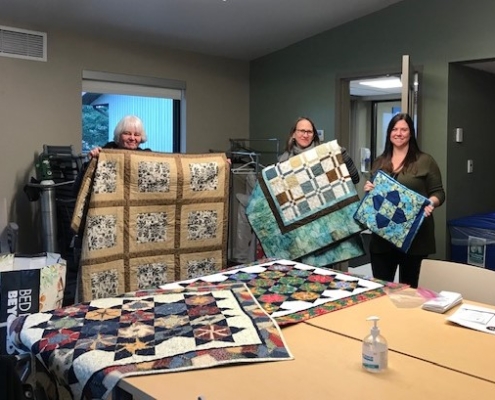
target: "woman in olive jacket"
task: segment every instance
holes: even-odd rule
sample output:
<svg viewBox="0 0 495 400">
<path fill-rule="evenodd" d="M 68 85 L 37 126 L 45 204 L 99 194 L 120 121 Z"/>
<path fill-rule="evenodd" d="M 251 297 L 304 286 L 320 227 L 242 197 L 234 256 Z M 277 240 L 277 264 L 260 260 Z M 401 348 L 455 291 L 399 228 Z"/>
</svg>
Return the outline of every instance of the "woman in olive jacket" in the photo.
<svg viewBox="0 0 495 400">
<path fill-rule="evenodd" d="M 391 243 L 375 234 L 372 234 L 370 245 L 370 258 L 374 278 L 393 282 L 397 267 L 399 267 L 399 281 L 414 287 L 418 286 L 421 264 L 423 259 L 436 252 L 433 211 L 445 202 L 445 197 L 440 170 L 432 156 L 421 151 L 417 143 L 413 121 L 408 114 L 400 113 L 392 118 L 387 129 L 387 135 L 384 152 L 373 162 L 372 173 L 381 170 L 391 176 L 403 185 L 429 199 L 431 204 L 425 207 L 425 218 L 406 254 L 398 249 Z M 373 182 L 367 181 L 364 186 L 364 190 L 368 192 L 374 188 Z"/>
</svg>

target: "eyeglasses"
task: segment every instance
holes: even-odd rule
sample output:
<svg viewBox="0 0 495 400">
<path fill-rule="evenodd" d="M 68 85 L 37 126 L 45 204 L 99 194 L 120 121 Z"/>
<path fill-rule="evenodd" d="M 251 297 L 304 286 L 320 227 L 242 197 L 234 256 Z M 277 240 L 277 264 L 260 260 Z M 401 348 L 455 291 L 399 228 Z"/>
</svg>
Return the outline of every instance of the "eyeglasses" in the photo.
<svg viewBox="0 0 495 400">
<path fill-rule="evenodd" d="M 312 130 L 296 129 L 296 132 L 301 136 L 305 135 L 305 134 L 309 136 L 313 136 L 314 135 L 314 131 Z"/>
</svg>

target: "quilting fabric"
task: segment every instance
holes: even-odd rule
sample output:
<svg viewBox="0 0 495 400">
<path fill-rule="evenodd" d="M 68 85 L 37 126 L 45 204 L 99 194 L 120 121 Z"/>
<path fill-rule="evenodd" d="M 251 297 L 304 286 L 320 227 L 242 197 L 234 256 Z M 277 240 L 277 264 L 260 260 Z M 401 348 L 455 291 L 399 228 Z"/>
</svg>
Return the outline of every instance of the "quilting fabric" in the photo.
<svg viewBox="0 0 495 400">
<path fill-rule="evenodd" d="M 340 147 L 336 140 L 318 146 L 283 162 L 264 168 L 260 178 L 251 195 L 246 211 L 248 219 L 260 242 L 267 257 L 293 260 L 325 248 L 335 253 L 333 256 L 334 262 L 342 261 L 365 254 L 360 246 L 354 247 L 355 243 L 350 243 L 348 247 L 352 247 L 352 252 L 335 252 L 331 245 L 348 238 L 364 229 L 353 217 L 359 204 L 359 198 L 346 166 L 342 158 Z"/>
<path fill-rule="evenodd" d="M 249 288 L 261 306 L 269 314 L 282 326 L 288 324 L 298 322 L 380 296 L 384 294 L 384 283 L 380 281 L 371 281 L 329 269 L 320 268 L 288 260 L 273 260 L 262 263 L 255 263 L 232 268 L 218 273 L 188 280 L 171 283 L 162 286 L 163 289 L 179 289 L 184 288 L 191 289 L 203 286 L 209 288 L 213 285 L 221 285 L 237 282 L 245 283 Z"/>
<path fill-rule="evenodd" d="M 424 210 L 426 206 L 430 204 L 429 199 L 406 187 L 382 171 L 378 171 L 373 180 L 375 186 L 373 190 L 365 194 L 354 216 L 356 220 L 365 225 L 374 233 L 390 242 L 403 252 L 407 252 L 424 219 Z"/>
<path fill-rule="evenodd" d="M 327 267 L 330 265 L 364 255 L 366 252 L 360 235 L 356 234 L 344 240 L 332 244 L 298 259 L 301 263 L 316 266 Z"/>
<path fill-rule="evenodd" d="M 120 150 L 103 150 L 97 159 L 92 160 L 85 174 L 76 203 L 72 226 L 76 232 L 84 225 L 81 260 L 81 300 L 86 301 L 99 298 L 112 297 L 121 293 L 157 286 L 164 283 L 211 273 L 226 267 L 229 172 L 227 160 L 224 154 L 178 154 Z"/>
<path fill-rule="evenodd" d="M 276 323 L 260 306 L 246 286 L 240 282 L 219 289 L 195 291 L 181 290 L 171 291 L 159 290 L 130 293 L 119 297 L 95 300 L 45 313 L 40 313 L 17 318 L 10 327 L 15 333 L 15 346 L 22 351 L 31 351 L 56 378 L 60 398 L 89 399 L 102 399 L 107 397 L 120 379 L 131 376 L 182 371 L 230 364 L 290 360 L 293 358 Z"/>
</svg>

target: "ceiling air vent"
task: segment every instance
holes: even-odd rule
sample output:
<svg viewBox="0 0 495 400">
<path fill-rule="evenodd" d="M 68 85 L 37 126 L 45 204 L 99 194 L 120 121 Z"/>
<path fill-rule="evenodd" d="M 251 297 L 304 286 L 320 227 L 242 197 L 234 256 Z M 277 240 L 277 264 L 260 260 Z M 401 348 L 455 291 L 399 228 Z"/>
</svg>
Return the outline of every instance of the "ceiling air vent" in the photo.
<svg viewBox="0 0 495 400">
<path fill-rule="evenodd" d="M 46 33 L 13 28 L 0 25 L 0 56 L 18 58 L 41 61 L 47 61 L 47 51 L 46 49 L 47 37 Z"/>
</svg>

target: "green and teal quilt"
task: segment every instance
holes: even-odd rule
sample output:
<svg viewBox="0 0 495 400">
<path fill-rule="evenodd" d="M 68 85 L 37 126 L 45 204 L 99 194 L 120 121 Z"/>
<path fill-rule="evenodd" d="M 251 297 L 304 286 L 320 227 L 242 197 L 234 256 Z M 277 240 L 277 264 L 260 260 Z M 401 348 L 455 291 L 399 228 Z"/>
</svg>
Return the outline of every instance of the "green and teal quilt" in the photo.
<svg viewBox="0 0 495 400">
<path fill-rule="evenodd" d="M 251 195 L 246 211 L 248 219 L 262 246 L 267 257 L 295 260 L 300 258 L 302 262 L 308 262 L 303 257 L 312 255 L 312 265 L 319 266 L 327 265 L 363 255 L 364 251 L 358 233 L 365 229 L 353 217 L 359 205 L 359 198 L 341 154 L 341 148 L 335 140 L 316 147 L 289 159 L 263 169 L 260 178 Z"/>
</svg>

